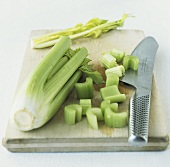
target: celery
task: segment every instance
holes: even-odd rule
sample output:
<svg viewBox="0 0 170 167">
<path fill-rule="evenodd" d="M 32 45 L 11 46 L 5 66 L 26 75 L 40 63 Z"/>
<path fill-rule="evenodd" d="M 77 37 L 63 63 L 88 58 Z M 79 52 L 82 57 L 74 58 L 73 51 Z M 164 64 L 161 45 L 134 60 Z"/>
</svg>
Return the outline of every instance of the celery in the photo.
<svg viewBox="0 0 170 167">
<path fill-rule="evenodd" d="M 128 55 L 124 57 L 123 61 L 123 65 L 126 71 L 128 69 L 138 70 L 139 58 L 136 56 Z"/>
<path fill-rule="evenodd" d="M 80 105 L 76 104 L 71 104 L 64 107 L 64 114 L 65 122 L 70 125 L 74 125 L 77 121 L 78 123 L 82 118 L 82 107 Z"/>
<path fill-rule="evenodd" d="M 69 49 L 71 45 L 71 39 L 68 37 L 62 37 L 58 43 L 53 47 L 50 50 L 43 58 L 40 62 L 30 74 L 24 83 L 16 96 L 12 107 L 12 111 L 10 119 L 13 125 L 14 125 L 20 130 L 24 131 L 28 131 L 42 126 L 48 121 L 49 121 L 56 112 L 60 107 L 69 94 L 75 83 L 80 79 L 81 73 L 80 71 L 76 72 L 76 71 L 80 66 L 88 54 L 87 50 L 84 48 L 80 48 L 60 70 L 53 75 L 51 79 L 47 80 L 49 76 L 52 71 L 56 66 Z"/>
<path fill-rule="evenodd" d="M 101 59 L 102 64 L 106 69 L 111 68 L 115 66 L 116 66 L 117 62 L 116 64 L 116 58 L 115 58 L 110 54 L 107 53 L 103 55 L 102 60 Z"/>
<path fill-rule="evenodd" d="M 116 60 L 118 63 L 122 61 L 125 55 L 125 52 L 114 48 L 110 53 L 112 56 L 116 58 Z"/>
<path fill-rule="evenodd" d="M 96 121 L 100 121 L 104 119 L 103 117 L 102 110 L 99 108 L 91 108 L 87 110 L 86 114 L 88 122 L 91 127 L 91 128 L 96 129 L 98 129 L 98 122 Z"/>
<path fill-rule="evenodd" d="M 82 108 L 82 115 L 86 115 L 86 111 L 90 108 L 91 108 L 91 99 L 80 99 L 80 104 Z"/>
<path fill-rule="evenodd" d="M 75 88 L 78 100 L 79 99 L 92 99 L 93 97 L 94 88 L 93 87 L 93 81 L 92 79 L 87 77 L 85 82 L 83 83 L 77 83 L 75 84 Z"/>
<path fill-rule="evenodd" d="M 118 66 L 105 70 L 105 74 L 108 75 L 110 73 L 116 74 L 120 77 L 122 77 L 123 73 L 124 75 L 125 70 L 123 66 L 121 65 L 119 66 Z"/>
<path fill-rule="evenodd" d="M 119 76 L 116 74 L 112 73 L 108 73 L 106 77 L 106 87 L 109 86 L 115 85 L 118 86 L 119 82 Z"/>
<path fill-rule="evenodd" d="M 128 116 L 127 112 L 122 112 L 116 113 L 111 110 L 111 108 L 106 108 L 104 118 L 105 124 L 110 127 L 115 128 L 121 128 L 127 126 L 128 122 Z"/>
<path fill-rule="evenodd" d="M 100 89 L 100 93 L 103 100 L 110 100 L 111 104 L 112 103 L 122 102 L 126 100 L 126 98 L 125 94 L 121 94 L 118 89 L 119 88 L 115 85 L 106 87 Z"/>
<path fill-rule="evenodd" d="M 128 14 L 124 14 L 121 19 L 120 19 L 116 21 L 110 22 L 106 20 L 95 18 L 92 19 L 88 21 L 85 25 L 81 24 L 78 24 L 74 27 L 52 33 L 47 34 L 34 37 L 31 40 L 33 49 L 34 48 L 43 48 L 52 46 L 58 42 L 58 38 L 62 36 L 68 36 L 72 39 L 75 39 L 81 37 L 92 37 L 96 38 L 100 36 L 103 33 L 107 33 L 108 31 L 117 29 L 118 27 L 122 27 L 124 23 L 124 22 L 129 15 Z"/>
</svg>

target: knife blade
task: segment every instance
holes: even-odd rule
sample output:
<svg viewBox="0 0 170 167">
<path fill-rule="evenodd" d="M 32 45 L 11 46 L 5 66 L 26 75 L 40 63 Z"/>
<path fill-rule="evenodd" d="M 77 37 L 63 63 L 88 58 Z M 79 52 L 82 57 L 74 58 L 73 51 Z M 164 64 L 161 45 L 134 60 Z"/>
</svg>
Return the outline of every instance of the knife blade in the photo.
<svg viewBox="0 0 170 167">
<path fill-rule="evenodd" d="M 129 134 L 128 141 L 131 145 L 136 146 L 143 146 L 147 144 L 148 140 L 148 130 L 149 122 L 150 102 L 151 98 L 152 82 L 152 78 L 154 66 L 155 59 L 158 47 L 159 47 L 157 42 L 153 37 L 149 36 L 145 38 L 138 44 L 134 50 L 131 55 L 138 56 L 139 60 L 138 70 L 136 71 L 129 69 L 126 71 L 124 77 L 121 78 L 121 81 L 131 85 L 135 88 L 135 92 L 133 96 L 131 97 L 130 102 L 129 124 L 129 128 L 128 132 Z"/>
</svg>

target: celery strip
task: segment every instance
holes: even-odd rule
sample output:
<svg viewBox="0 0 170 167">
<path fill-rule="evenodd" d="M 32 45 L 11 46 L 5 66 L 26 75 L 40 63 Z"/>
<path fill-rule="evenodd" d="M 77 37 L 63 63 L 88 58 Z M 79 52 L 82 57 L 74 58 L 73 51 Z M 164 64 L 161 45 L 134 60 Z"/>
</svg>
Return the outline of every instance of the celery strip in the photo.
<svg viewBox="0 0 170 167">
<path fill-rule="evenodd" d="M 113 128 L 121 128 L 127 126 L 128 122 L 128 116 L 127 112 L 124 112 L 116 113 L 111 110 L 111 108 L 106 108 L 105 113 L 104 120 L 106 125 Z"/>
<path fill-rule="evenodd" d="M 91 108 L 87 110 L 86 114 L 88 122 L 91 128 L 96 129 L 97 131 L 98 127 L 98 122 L 96 121 L 100 121 L 104 119 L 103 117 L 102 110 L 99 108 Z"/>
<path fill-rule="evenodd" d="M 74 125 L 77 121 L 78 123 L 82 118 L 82 107 L 80 105 L 76 104 L 71 104 L 64 107 L 64 114 L 65 122 L 70 125 Z"/>
<path fill-rule="evenodd" d="M 106 77 L 106 87 L 109 86 L 115 85 L 118 86 L 119 82 L 119 76 L 116 74 L 112 73 L 108 73 Z"/>
<path fill-rule="evenodd" d="M 121 94 L 118 89 L 119 88 L 115 85 L 106 87 L 100 89 L 100 93 L 103 100 L 110 100 L 111 104 L 112 103 L 122 102 L 126 100 L 126 96 L 125 94 Z"/>
<path fill-rule="evenodd" d="M 138 70 L 139 58 L 136 56 L 128 55 L 124 57 L 123 61 L 123 65 L 126 71 L 128 69 Z"/>
<path fill-rule="evenodd" d="M 106 33 L 111 30 L 114 30 L 118 28 L 118 27 L 122 27 L 124 25 L 124 21 L 131 15 L 125 14 L 124 14 L 121 19 L 111 22 L 109 22 L 109 21 L 96 18 L 94 18 L 89 21 L 84 25 L 80 24 L 77 24 L 75 27 L 52 33 L 47 34 L 34 37 L 31 39 L 32 47 L 35 48 L 43 48 L 52 46 L 56 43 L 58 42 L 58 38 L 61 36 L 68 36 L 72 39 L 75 39 L 81 37 L 91 37 L 96 38 L 100 36 L 101 34 Z"/>
<path fill-rule="evenodd" d="M 82 115 L 86 115 L 86 111 L 93 106 L 91 104 L 91 99 L 80 99 L 80 104 L 82 108 Z"/>
<path fill-rule="evenodd" d="M 87 77 L 85 82 L 83 83 L 77 83 L 75 84 L 75 88 L 78 100 L 79 99 L 92 99 L 93 97 L 94 90 L 93 85 L 93 80 L 91 78 Z"/>
</svg>

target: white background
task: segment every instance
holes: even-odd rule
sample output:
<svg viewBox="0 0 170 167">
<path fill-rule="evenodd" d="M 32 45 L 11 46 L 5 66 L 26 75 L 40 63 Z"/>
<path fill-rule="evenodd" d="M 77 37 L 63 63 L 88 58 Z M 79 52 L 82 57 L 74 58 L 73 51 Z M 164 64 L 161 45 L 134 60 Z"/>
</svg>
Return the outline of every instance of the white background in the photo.
<svg viewBox="0 0 170 167">
<path fill-rule="evenodd" d="M 168 124 L 168 130 L 170 133 L 170 113 L 169 109 L 170 101 L 170 74 L 170 8 L 170 0 L 88 0 L 84 1 L 78 0 L 0 0 L 0 141 L 3 138 L 9 115 L 10 108 L 16 87 L 18 78 L 30 31 L 36 29 L 60 29 L 71 27 L 80 22 L 84 23 L 93 17 L 97 17 L 110 20 L 119 19 L 123 13 L 131 13 L 137 17 L 131 18 L 126 21 L 124 28 L 129 29 L 136 29 L 143 30 L 146 36 L 149 35 L 154 36 L 160 45 L 158 52 L 154 71 L 160 94 L 165 111 Z M 32 166 L 30 167 L 61 166 L 61 167 L 68 166 L 80 167 L 89 166 L 132 166 L 145 167 L 150 166 L 157 167 L 170 165 L 170 146 L 167 150 L 159 152 L 125 152 L 103 153 L 28 153 L 10 153 L 0 144 L 0 167 L 25 167 Z"/>
</svg>

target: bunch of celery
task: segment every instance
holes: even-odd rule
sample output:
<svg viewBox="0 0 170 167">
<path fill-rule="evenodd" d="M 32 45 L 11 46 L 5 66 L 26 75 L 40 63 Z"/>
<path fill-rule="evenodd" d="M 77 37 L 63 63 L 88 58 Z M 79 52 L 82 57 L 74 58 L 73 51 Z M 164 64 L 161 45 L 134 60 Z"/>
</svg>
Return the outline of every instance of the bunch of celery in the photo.
<svg viewBox="0 0 170 167">
<path fill-rule="evenodd" d="M 60 39 L 58 43 L 53 46 L 47 54 L 40 62 L 30 74 L 22 86 L 14 100 L 11 117 L 11 121 L 19 130 L 26 131 L 41 127 L 43 125 L 52 118 L 52 117 L 60 107 L 67 97 L 77 81 L 80 79 L 82 72 L 78 69 L 85 60 L 88 54 L 87 50 L 83 47 L 78 49 L 74 51 L 70 49 L 71 43 L 71 39 L 65 36 Z"/>
<path fill-rule="evenodd" d="M 100 19 L 96 18 L 94 18 L 90 20 L 85 24 L 84 25 L 80 23 L 75 26 L 72 28 L 70 28 L 52 33 L 51 33 L 44 35 L 37 36 L 32 38 L 32 47 L 35 48 L 43 48 L 51 46 L 58 42 L 58 38 L 62 36 L 68 36 L 72 39 L 75 39 L 81 37 L 93 37 L 95 38 L 99 37 L 102 33 L 105 33 L 111 30 L 117 29 L 118 27 L 122 27 L 126 18 L 130 16 L 128 14 L 124 14 L 121 19 L 111 22 L 110 22 L 107 20 Z"/>
</svg>

